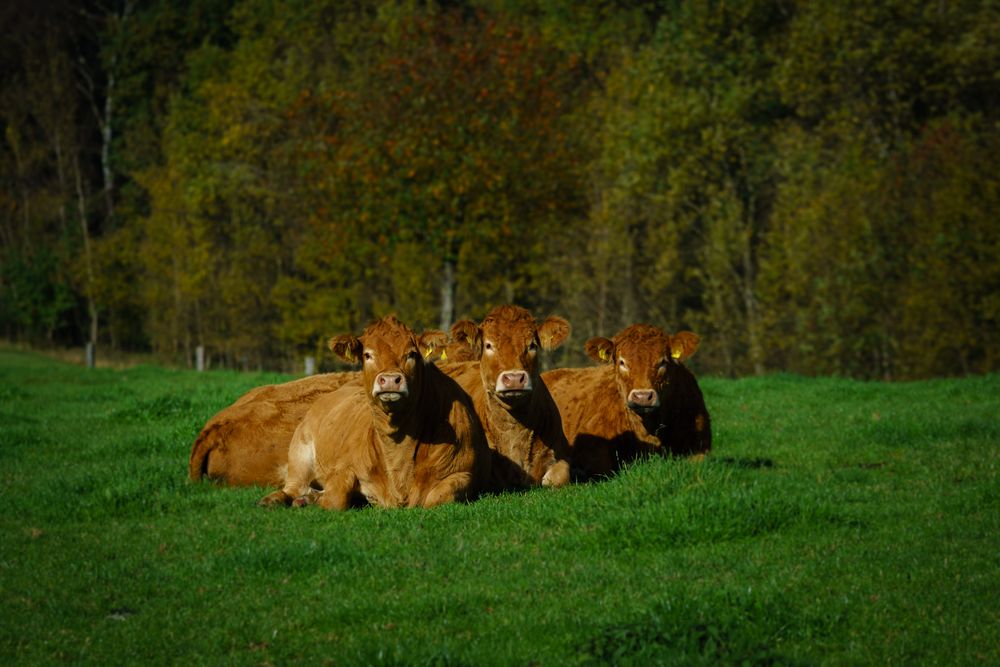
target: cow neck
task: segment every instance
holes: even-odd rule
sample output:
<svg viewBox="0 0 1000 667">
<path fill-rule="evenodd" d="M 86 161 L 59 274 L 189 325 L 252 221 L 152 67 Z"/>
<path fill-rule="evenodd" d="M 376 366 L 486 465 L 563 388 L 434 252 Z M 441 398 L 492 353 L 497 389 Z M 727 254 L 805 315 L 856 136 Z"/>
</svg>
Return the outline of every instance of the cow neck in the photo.
<svg viewBox="0 0 1000 667">
<path fill-rule="evenodd" d="M 539 412 L 536 408 L 537 394 L 533 390 L 528 399 L 512 407 L 508 407 L 492 392 L 484 390 L 485 413 L 486 417 L 483 425 L 489 441 L 493 447 L 505 455 L 509 455 L 527 449 L 518 447 L 518 443 L 530 443 L 534 441 L 537 424 L 532 423 L 531 417 Z M 527 462 L 517 461 L 520 465 Z"/>
<path fill-rule="evenodd" d="M 665 432 L 666 427 L 664 421 L 664 408 L 662 403 L 658 408 L 650 413 L 644 415 L 640 414 L 625 405 L 625 409 L 631 429 L 639 440 L 659 447 L 661 441 L 661 437 Z"/>
<path fill-rule="evenodd" d="M 418 391 L 412 394 L 406 399 L 407 403 L 402 409 L 394 413 L 385 410 L 377 403 L 378 399 L 374 399 L 371 405 L 372 421 L 379 445 L 388 453 L 395 449 L 406 448 L 410 441 L 416 441 L 420 434 L 421 412 L 417 403 L 424 403 L 424 387 L 420 386 Z"/>
<path fill-rule="evenodd" d="M 377 466 L 384 476 L 384 504 L 388 506 L 401 506 L 406 504 L 408 497 L 408 489 L 413 478 L 418 441 L 410 432 L 409 424 L 418 411 L 410 409 L 392 418 L 377 406 L 372 405 L 373 419 L 372 444 L 376 451 Z"/>
<path fill-rule="evenodd" d="M 529 446 L 529 459 L 533 465 L 537 457 L 552 456 L 555 460 L 569 458 L 569 448 L 558 407 L 546 384 L 539 375 L 534 378 L 534 388 L 529 401 L 524 407 L 527 411 L 520 419 L 532 429 L 533 439 Z"/>
<path fill-rule="evenodd" d="M 428 364 L 420 375 L 420 380 L 405 409 L 398 414 L 392 415 L 383 411 L 377 406 L 373 405 L 375 430 L 377 435 L 377 443 L 387 460 L 398 461 L 408 460 L 412 464 L 417 458 L 419 446 L 432 437 L 436 428 L 449 417 L 440 410 L 443 402 L 439 380 L 441 372 L 436 366 Z"/>
<path fill-rule="evenodd" d="M 623 426 L 642 442 L 656 446 L 660 444 L 659 435 L 663 428 L 662 418 L 663 406 L 647 415 L 640 415 L 627 406 L 625 398 L 621 393 L 617 378 L 617 370 L 612 366 L 607 366 L 607 372 L 610 379 L 610 386 L 615 387 L 614 393 L 615 399 L 619 401 L 624 414 L 624 422 Z"/>
</svg>

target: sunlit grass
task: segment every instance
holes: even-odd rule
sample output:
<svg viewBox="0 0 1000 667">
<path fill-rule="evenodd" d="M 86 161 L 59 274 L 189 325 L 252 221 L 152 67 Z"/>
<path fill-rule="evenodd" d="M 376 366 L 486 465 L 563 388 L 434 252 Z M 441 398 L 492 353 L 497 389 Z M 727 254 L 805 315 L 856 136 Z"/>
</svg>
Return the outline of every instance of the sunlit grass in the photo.
<svg viewBox="0 0 1000 667">
<path fill-rule="evenodd" d="M 366 509 L 339 514 L 313 509 L 267 511 L 254 505 L 264 490 L 219 488 L 185 479 L 190 444 L 206 419 L 252 386 L 281 379 L 274 375 L 175 371 L 149 367 L 89 370 L 0 349 L 0 468 L 5 512 L 0 520 L 0 659 L 5 664 L 85 663 L 94 664 L 546 664 L 995 664 L 1000 662 L 1000 479 L 1000 377 L 888 384 L 783 376 L 702 382 L 715 430 L 715 451 L 705 463 L 657 460 L 637 464 L 610 481 L 561 489 L 485 497 L 471 504 L 412 511 Z"/>
</svg>

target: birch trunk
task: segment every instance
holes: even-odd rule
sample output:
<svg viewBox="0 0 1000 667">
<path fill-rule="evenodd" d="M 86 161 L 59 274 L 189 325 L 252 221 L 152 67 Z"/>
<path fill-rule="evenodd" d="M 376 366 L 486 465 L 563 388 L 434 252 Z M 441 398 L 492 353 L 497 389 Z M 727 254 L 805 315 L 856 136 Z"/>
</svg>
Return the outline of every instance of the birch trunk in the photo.
<svg viewBox="0 0 1000 667">
<path fill-rule="evenodd" d="M 74 168 L 78 208 L 78 214 L 80 221 L 83 241 L 85 273 L 85 290 L 89 320 L 89 342 L 96 347 L 98 334 L 98 313 L 95 300 L 93 262 L 89 227 L 86 212 L 86 200 L 78 154 L 73 161 Z"/>
</svg>

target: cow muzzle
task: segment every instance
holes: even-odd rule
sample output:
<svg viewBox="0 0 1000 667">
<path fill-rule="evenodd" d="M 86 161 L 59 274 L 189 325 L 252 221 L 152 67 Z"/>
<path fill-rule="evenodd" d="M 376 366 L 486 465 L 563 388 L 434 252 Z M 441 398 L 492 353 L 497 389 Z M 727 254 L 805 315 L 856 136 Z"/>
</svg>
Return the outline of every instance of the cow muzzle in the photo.
<svg viewBox="0 0 1000 667">
<path fill-rule="evenodd" d="M 532 390 L 532 384 L 530 375 L 525 370 L 507 370 L 500 373 L 497 377 L 495 388 L 496 393 L 505 400 L 521 398 L 529 394 Z"/>
<path fill-rule="evenodd" d="M 659 407 L 660 403 L 657 390 L 652 389 L 634 389 L 629 392 L 627 399 L 627 406 L 634 411 L 642 413 L 649 412 Z"/>
<path fill-rule="evenodd" d="M 385 372 L 377 375 L 373 384 L 372 395 L 380 401 L 385 404 L 393 403 L 407 396 L 409 392 L 406 378 L 402 373 L 396 372 Z"/>
</svg>

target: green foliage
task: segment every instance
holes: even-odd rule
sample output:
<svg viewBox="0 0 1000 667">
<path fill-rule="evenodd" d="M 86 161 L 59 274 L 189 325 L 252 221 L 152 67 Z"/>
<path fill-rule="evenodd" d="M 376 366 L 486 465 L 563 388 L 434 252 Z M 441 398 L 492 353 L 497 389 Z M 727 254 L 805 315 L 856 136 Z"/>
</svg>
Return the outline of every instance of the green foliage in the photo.
<svg viewBox="0 0 1000 667">
<path fill-rule="evenodd" d="M 996 595 L 1000 525 L 999 378 L 992 376 L 892 384 L 789 376 L 702 381 L 716 434 L 716 449 L 704 464 L 659 459 L 638 463 L 611 480 L 561 489 L 489 496 L 469 504 L 414 511 L 365 509 L 338 514 L 315 509 L 271 511 L 255 507 L 264 490 L 219 488 L 185 479 L 190 445 L 205 420 L 253 386 L 287 378 L 255 373 L 170 371 L 148 366 L 119 371 L 80 368 L 0 347 L 0 472 L 6 511 L 0 521 L 0 601 L 9 612 L 0 628 L 0 659 L 12 665 L 66 661 L 111 665 L 135 662 L 405 664 L 780 664 L 989 663 L 998 661 Z"/>
<path fill-rule="evenodd" d="M 982 169 L 992 170 L 991 132 L 984 129 L 997 123 L 981 115 L 998 91 L 988 80 L 997 60 L 993 47 L 977 46 L 982 25 L 1000 25 L 996 9 L 974 3 L 935 8 L 911 1 L 868 5 L 811 6 L 797 13 L 790 30 L 788 51 L 777 80 L 784 102 L 795 110 L 795 122 L 779 129 L 779 185 L 771 233 L 764 241 L 761 298 L 766 304 L 773 367 L 810 372 L 892 377 L 985 371 L 997 345 L 982 290 L 994 290 L 993 258 L 998 234 L 979 207 L 995 198 L 995 179 Z"/>
<path fill-rule="evenodd" d="M 0 267 L 0 282 L 5 288 L 0 295 L 0 316 L 6 325 L 4 334 L 14 339 L 13 333 L 18 332 L 32 342 L 51 342 L 57 330 L 66 326 L 67 311 L 75 304 L 73 294 L 65 278 L 60 279 L 57 255 L 47 248 L 43 248 L 31 257 L 8 251 Z"/>
<path fill-rule="evenodd" d="M 991 367 L 1000 349 L 1000 314 L 998 298 L 1000 287 L 1000 267 L 994 260 L 1000 251 L 1000 232 L 995 223 L 995 212 L 1000 204 L 1000 185 L 996 179 L 984 178 L 984 170 L 991 170 L 1000 145 L 995 134 L 981 132 L 980 119 L 944 120 L 928 125 L 903 151 L 896 168 L 893 194 L 907 221 L 901 240 L 908 249 L 900 292 L 900 319 L 896 337 L 899 342 L 899 364 L 908 376 L 932 375 L 938 367 L 951 367 L 966 372 L 981 372 Z"/>
<path fill-rule="evenodd" d="M 991 215 L 997 205 L 1000 10 L 990 2 L 693 2 L 526 0 L 471 0 L 467 2 L 198 0 L 87 4 L 78 21 L 51 21 L 50 15 L 77 16 L 75 4 L 58 1 L 52 10 L 15 0 L 0 15 L 13 39 L 0 58 L 0 257 L 0 330 L 11 339 L 66 344 L 89 339 L 92 324 L 102 345 L 152 350 L 175 363 L 190 363 L 195 346 L 206 346 L 213 365 L 288 368 L 303 354 L 322 354 L 324 339 L 392 311 L 417 328 L 442 327 L 506 301 L 570 318 L 577 335 L 561 354 L 564 361 L 582 361 L 581 341 L 641 321 L 698 331 L 704 342 L 694 363 L 724 376 L 783 371 L 875 378 L 906 378 L 996 371 L 1000 235 Z"/>
<path fill-rule="evenodd" d="M 480 14 L 469 17 L 451 10 L 434 14 L 406 16 L 384 33 L 372 63 L 358 74 L 357 86 L 336 102 L 342 121 L 326 140 L 332 147 L 331 196 L 345 220 L 332 228 L 378 242 L 370 255 L 368 290 L 374 303 L 424 325 L 438 324 L 411 314 L 406 292 L 396 292 L 398 272 L 421 271 L 414 263 L 397 262 L 397 248 L 428 266 L 433 275 L 443 276 L 442 290 L 456 290 L 447 281 L 455 267 L 471 269 L 459 273 L 458 310 L 480 310 L 484 304 L 507 300 L 533 300 L 532 282 L 537 268 L 525 258 L 535 257 L 547 232 L 574 207 L 570 197 L 576 186 L 572 139 L 561 119 L 571 107 L 578 79 L 573 59 L 546 45 L 536 33 L 511 21 Z M 477 301 L 464 299 L 464 290 L 476 291 Z"/>
<path fill-rule="evenodd" d="M 594 272 L 609 283 L 598 290 L 613 296 L 597 315 L 606 334 L 644 317 L 670 322 L 687 322 L 715 342 L 705 355 L 709 363 L 730 373 L 749 369 L 761 369 L 761 347 L 757 304 L 755 248 L 763 227 L 773 180 L 770 132 L 782 113 L 769 79 L 785 18 L 776 2 L 744 2 L 715 7 L 682 4 L 661 20 L 652 41 L 624 62 L 609 78 L 607 94 L 594 102 L 602 116 L 597 183 L 599 200 L 593 210 Z"/>
</svg>

